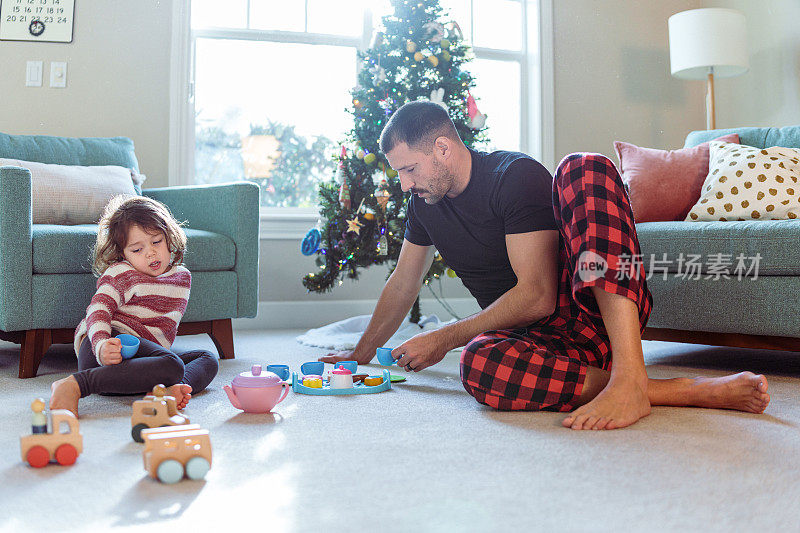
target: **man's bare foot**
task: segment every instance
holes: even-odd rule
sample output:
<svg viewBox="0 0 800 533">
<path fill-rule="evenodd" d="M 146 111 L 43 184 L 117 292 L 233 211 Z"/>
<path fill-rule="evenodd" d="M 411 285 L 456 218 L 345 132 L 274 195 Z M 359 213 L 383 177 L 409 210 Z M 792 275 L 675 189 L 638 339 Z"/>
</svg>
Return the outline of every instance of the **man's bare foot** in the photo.
<svg viewBox="0 0 800 533">
<path fill-rule="evenodd" d="M 738 374 L 714 378 L 699 377 L 694 379 L 692 404 L 699 407 L 731 409 L 754 413 L 762 413 L 770 402 L 770 397 L 767 392 L 768 384 L 765 375 L 757 375 L 751 372 L 743 372 Z"/>
<path fill-rule="evenodd" d="M 601 392 L 593 399 L 573 412 L 562 421 L 562 426 L 577 430 L 586 429 L 615 429 L 628 426 L 651 413 L 651 406 L 646 392 L 636 380 L 618 380 L 609 382 Z"/>
<path fill-rule="evenodd" d="M 68 409 L 78 418 L 78 404 L 81 392 L 78 384 L 74 377 L 71 375 L 68 377 L 58 380 L 51 385 L 50 409 Z"/>
<path fill-rule="evenodd" d="M 175 384 L 167 388 L 167 395 L 175 397 L 177 409 L 181 410 L 185 408 L 191 398 L 192 387 L 187 384 Z"/>
</svg>

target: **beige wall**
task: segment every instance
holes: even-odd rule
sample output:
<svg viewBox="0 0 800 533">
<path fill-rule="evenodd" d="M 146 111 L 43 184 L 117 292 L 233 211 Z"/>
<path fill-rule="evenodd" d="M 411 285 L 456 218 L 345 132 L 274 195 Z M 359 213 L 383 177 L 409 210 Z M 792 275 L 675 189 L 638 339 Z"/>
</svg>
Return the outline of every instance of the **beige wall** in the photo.
<svg viewBox="0 0 800 533">
<path fill-rule="evenodd" d="M 729 1 L 672 0 L 635 2 L 627 0 L 553 0 L 555 101 L 555 160 L 573 151 L 596 151 L 613 157 L 613 141 L 617 139 L 663 149 L 679 147 L 688 131 L 704 128 L 704 84 L 674 79 L 669 74 L 667 18 L 678 11 L 707 6 L 735 7 L 744 11 L 748 19 L 752 67 L 747 75 L 717 82 L 718 126 L 800 124 L 799 82 L 800 62 L 800 36 L 794 21 L 800 19 L 800 5 L 795 0 Z M 169 64 L 172 1 L 168 0 L 78 0 L 73 44 L 0 42 L 0 131 L 11 133 L 87 136 L 127 135 L 134 140 L 142 171 L 148 175 L 147 187 L 167 185 L 169 130 Z M 348 282 L 326 295 L 307 294 L 300 282 L 303 275 L 315 269 L 313 259 L 299 255 L 299 241 L 272 240 L 262 242 L 260 301 L 329 301 L 370 299 L 379 293 L 387 270 L 374 267 L 365 271 L 360 282 Z M 44 60 L 46 85 L 51 61 L 68 61 L 68 85 L 66 89 L 24 87 L 25 61 Z M 457 281 L 445 280 L 445 294 L 452 299 L 469 295 Z"/>
<path fill-rule="evenodd" d="M 0 41 L 0 131 L 6 133 L 75 136 L 126 136 L 133 139 L 142 172 L 148 176 L 147 187 L 165 186 L 168 182 L 169 118 L 169 85 L 171 0 L 77 0 L 72 43 L 53 43 Z M 67 61 L 67 88 L 49 88 L 50 61 Z M 27 60 L 42 60 L 44 69 L 42 87 L 25 87 L 26 64 Z"/>
<path fill-rule="evenodd" d="M 702 7 L 724 7 L 737 9 L 744 13 L 747 21 L 750 72 L 738 77 L 718 80 L 715 85 L 717 126 L 721 128 L 747 126 L 783 126 L 800 124 L 800 25 L 800 2 L 796 0 L 730 0 L 726 1 L 705 1 Z"/>
<path fill-rule="evenodd" d="M 575 151 L 596 152 L 607 155 L 615 161 L 613 140 L 622 140 L 645 146 L 663 149 L 681 147 L 688 130 L 704 128 L 703 87 L 670 77 L 667 20 L 669 16 L 679 11 L 699 7 L 699 1 L 673 0 L 635 2 L 627 0 L 553 0 L 555 94 L 555 161 Z"/>
</svg>

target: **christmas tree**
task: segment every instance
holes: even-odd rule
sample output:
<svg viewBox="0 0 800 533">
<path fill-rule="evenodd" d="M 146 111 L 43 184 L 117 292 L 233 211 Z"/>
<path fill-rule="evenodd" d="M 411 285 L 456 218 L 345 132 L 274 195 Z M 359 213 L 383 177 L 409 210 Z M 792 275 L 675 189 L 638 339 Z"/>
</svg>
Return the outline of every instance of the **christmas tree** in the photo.
<svg viewBox="0 0 800 533">
<path fill-rule="evenodd" d="M 402 192 L 397 173 L 389 165 L 378 146 L 381 131 L 395 110 L 411 100 L 431 99 L 447 109 L 463 142 L 470 147 L 485 141 L 485 116 L 479 113 L 469 90 L 474 84 L 473 78 L 463 67 L 473 58 L 457 22 L 445 20 L 438 0 L 392 0 L 394 14 L 383 17 L 383 28 L 375 34 L 368 50 L 359 54 L 358 84 L 352 91 L 352 106 L 347 111 L 354 116 L 354 127 L 347 135 L 338 158 L 333 180 L 319 183 L 320 227 L 311 230 L 303 241 L 302 252 L 306 255 L 317 254 L 316 262 L 320 270 L 306 275 L 302 282 L 309 291 L 322 292 L 330 290 L 345 277 L 357 280 L 360 268 L 387 263 L 394 270 L 403 241 L 407 195 Z M 436 258 L 425 278 L 425 283 L 444 274 L 454 275 L 437 253 Z M 419 300 L 412 309 L 411 321 L 419 320 Z"/>
</svg>

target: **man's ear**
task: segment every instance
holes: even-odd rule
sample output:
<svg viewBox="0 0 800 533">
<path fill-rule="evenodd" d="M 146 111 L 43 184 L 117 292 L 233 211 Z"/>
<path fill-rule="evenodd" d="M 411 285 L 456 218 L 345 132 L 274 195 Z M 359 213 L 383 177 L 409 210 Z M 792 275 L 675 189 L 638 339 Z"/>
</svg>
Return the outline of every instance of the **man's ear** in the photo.
<svg viewBox="0 0 800 533">
<path fill-rule="evenodd" d="M 452 152 L 452 141 L 448 137 L 440 136 L 435 139 L 434 144 L 434 149 L 438 157 L 445 158 L 449 158 Z"/>
</svg>

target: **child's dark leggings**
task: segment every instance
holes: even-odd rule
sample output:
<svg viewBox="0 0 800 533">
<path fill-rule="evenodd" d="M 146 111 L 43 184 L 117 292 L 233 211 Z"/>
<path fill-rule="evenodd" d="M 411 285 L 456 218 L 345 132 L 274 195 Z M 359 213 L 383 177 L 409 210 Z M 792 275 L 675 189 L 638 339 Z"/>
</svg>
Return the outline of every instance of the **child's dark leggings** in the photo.
<svg viewBox="0 0 800 533">
<path fill-rule="evenodd" d="M 191 385 L 193 395 L 204 390 L 219 371 L 217 357 L 205 350 L 194 350 L 177 354 L 151 341 L 140 338 L 140 346 L 135 357 L 124 360 L 120 364 L 102 366 L 97 363 L 88 336 L 82 340 L 78 357 L 78 365 L 79 371 L 73 374 L 79 385 L 82 398 L 92 394 L 121 395 L 137 395 L 151 392 L 153 387 L 158 384 L 169 386 L 179 383 Z M 112 331 L 112 336 L 117 335 L 118 331 Z"/>
</svg>

